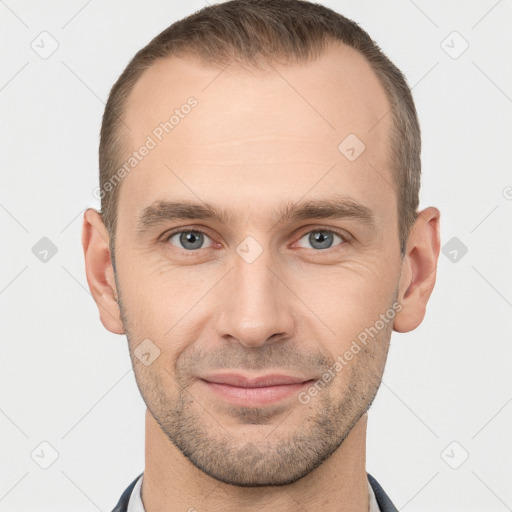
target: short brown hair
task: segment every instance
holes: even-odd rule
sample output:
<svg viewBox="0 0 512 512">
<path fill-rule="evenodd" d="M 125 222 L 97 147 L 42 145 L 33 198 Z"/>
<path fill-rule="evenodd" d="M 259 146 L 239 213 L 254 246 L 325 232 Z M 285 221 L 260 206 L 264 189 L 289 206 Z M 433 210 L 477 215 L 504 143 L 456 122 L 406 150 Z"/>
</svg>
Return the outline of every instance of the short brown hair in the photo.
<svg viewBox="0 0 512 512">
<path fill-rule="evenodd" d="M 231 62 L 247 63 L 255 66 L 267 62 L 306 62 L 320 56 L 330 42 L 337 41 L 348 45 L 365 57 L 384 89 L 391 106 L 392 123 L 390 137 L 390 162 L 397 194 L 399 231 L 401 254 L 404 255 L 409 231 L 417 216 L 421 171 L 421 133 L 412 94 L 404 76 L 363 29 L 353 21 L 324 6 L 303 0 L 232 0 L 227 2 L 208 6 L 170 25 L 135 54 L 111 89 L 102 120 L 99 152 L 100 190 L 104 191 L 106 185 L 114 176 L 127 151 L 127 134 L 121 132 L 127 100 L 135 84 L 145 70 L 159 59 L 188 54 L 197 55 L 210 66 L 223 66 Z M 110 238 L 111 257 L 114 258 L 119 186 L 101 194 L 101 214 Z"/>
</svg>

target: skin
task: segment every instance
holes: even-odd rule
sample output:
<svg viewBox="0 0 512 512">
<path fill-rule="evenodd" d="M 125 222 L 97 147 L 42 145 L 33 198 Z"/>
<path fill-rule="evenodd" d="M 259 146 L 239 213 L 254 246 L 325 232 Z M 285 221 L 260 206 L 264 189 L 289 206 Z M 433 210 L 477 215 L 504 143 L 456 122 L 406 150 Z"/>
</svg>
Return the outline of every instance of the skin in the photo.
<svg viewBox="0 0 512 512">
<path fill-rule="evenodd" d="M 160 122 L 193 95 L 199 103 L 121 183 L 116 242 L 116 276 L 112 267 L 108 234 L 96 209 L 85 211 L 82 236 L 88 282 L 103 324 L 110 332 L 127 335 L 136 381 L 146 405 L 146 454 L 142 496 L 146 511 L 179 510 L 296 511 L 299 503 L 305 511 L 368 511 L 365 447 L 368 409 L 381 383 L 392 331 L 405 332 L 415 329 L 424 318 L 427 302 L 434 287 L 439 249 L 439 211 L 432 206 L 422 210 L 410 233 L 405 256 L 400 255 L 396 194 L 387 160 L 391 118 L 386 95 L 365 59 L 347 46 L 335 45 L 311 64 L 273 65 L 266 71 L 254 71 L 232 64 L 221 73 L 192 56 L 160 60 L 144 73 L 131 94 L 126 117 L 133 149 L 137 149 Z M 279 372 L 319 380 L 359 334 L 396 303 L 402 308 L 335 377 L 305 405 L 294 396 L 270 405 L 254 407 L 233 405 L 207 390 L 198 376 L 226 369 L 252 376 Z M 370 208 L 376 220 L 373 228 L 354 218 L 297 220 L 278 223 L 273 212 L 283 204 L 331 197 L 338 192 Z M 202 201 L 230 210 L 230 223 L 190 219 L 165 221 L 143 233 L 136 232 L 139 213 L 156 200 Z M 200 229 L 206 233 L 203 248 L 192 250 L 180 244 L 179 235 L 164 241 L 171 228 Z M 338 145 L 351 132 L 363 141 L 367 149 L 352 163 L 339 152 Z M 134 356 L 134 349 L 146 338 L 159 348 L 160 355 L 148 366 Z M 235 250 L 250 235 L 263 249 L 259 257 L 249 264 Z M 332 228 L 348 235 L 345 239 L 333 236 L 331 248 L 319 249 L 308 236 Z"/>
</svg>

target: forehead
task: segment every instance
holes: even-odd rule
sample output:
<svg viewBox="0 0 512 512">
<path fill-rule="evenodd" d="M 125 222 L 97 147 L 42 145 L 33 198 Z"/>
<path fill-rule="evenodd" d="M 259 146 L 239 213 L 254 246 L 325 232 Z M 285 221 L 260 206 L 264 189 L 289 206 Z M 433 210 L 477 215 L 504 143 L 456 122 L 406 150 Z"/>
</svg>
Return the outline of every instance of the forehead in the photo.
<svg viewBox="0 0 512 512">
<path fill-rule="evenodd" d="M 390 104 L 375 74 L 362 55 L 342 44 L 330 48 L 324 55 L 309 63 L 286 65 L 271 64 L 266 70 L 243 68 L 233 62 L 224 68 L 213 68 L 193 56 L 161 59 L 145 71 L 134 87 L 127 103 L 125 121 L 129 129 L 129 155 L 144 145 L 151 147 L 123 180 L 123 190 L 119 199 L 119 213 L 135 218 L 145 206 L 157 200 L 180 197 L 200 198 L 212 203 L 229 199 L 233 207 L 247 208 L 247 204 L 263 197 L 269 204 L 280 199 L 327 193 L 335 186 L 340 193 L 348 191 L 371 206 L 381 201 L 383 193 L 388 194 L 389 206 L 394 206 L 393 178 L 387 164 L 389 152 Z"/>
</svg>

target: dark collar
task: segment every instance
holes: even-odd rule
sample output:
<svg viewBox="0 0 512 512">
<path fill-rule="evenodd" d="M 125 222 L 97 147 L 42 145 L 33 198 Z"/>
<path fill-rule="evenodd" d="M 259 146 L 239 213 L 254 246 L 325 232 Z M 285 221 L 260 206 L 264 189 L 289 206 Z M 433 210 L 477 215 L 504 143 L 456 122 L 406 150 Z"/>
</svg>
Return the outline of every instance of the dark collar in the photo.
<svg viewBox="0 0 512 512">
<path fill-rule="evenodd" d="M 383 489 L 374 477 L 367 472 L 368 479 L 372 487 L 381 512 L 398 512 L 397 508 L 394 505 Z M 135 478 L 125 490 L 121 496 L 119 501 L 112 512 L 127 512 L 128 503 L 134 487 L 137 481 L 143 473 L 141 473 Z"/>
<path fill-rule="evenodd" d="M 377 502 L 381 511 L 382 512 L 398 512 L 396 507 L 383 489 L 377 481 L 371 474 L 367 473 L 368 479 L 373 489 L 375 496 Z"/>
<path fill-rule="evenodd" d="M 121 496 L 116 506 L 112 512 L 127 512 L 128 503 L 132 492 L 135 485 L 137 481 L 143 473 L 143 472 L 137 476 L 130 484 L 125 490 Z"/>
</svg>

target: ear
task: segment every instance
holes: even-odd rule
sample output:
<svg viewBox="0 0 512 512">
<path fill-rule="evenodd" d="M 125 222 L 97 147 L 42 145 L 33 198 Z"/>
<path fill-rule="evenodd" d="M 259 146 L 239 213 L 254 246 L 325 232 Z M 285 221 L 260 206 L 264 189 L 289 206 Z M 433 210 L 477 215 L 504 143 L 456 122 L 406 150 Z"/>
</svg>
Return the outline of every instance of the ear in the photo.
<svg viewBox="0 0 512 512">
<path fill-rule="evenodd" d="M 99 311 L 101 321 L 105 328 L 114 334 L 125 334 L 117 301 L 118 293 L 116 287 L 109 246 L 109 236 L 100 213 L 92 208 L 88 208 L 84 214 L 82 232 L 82 244 L 84 252 L 86 273 L 88 285 Z"/>
<path fill-rule="evenodd" d="M 438 258 L 440 250 L 440 213 L 438 209 L 433 207 L 428 207 L 420 212 L 409 234 L 406 252 L 402 262 L 402 268 L 399 286 L 398 302 L 403 306 L 397 314 L 392 328 L 398 332 L 407 332 L 413 330 L 419 326 L 425 316 L 427 303 L 435 284 Z"/>
</svg>

